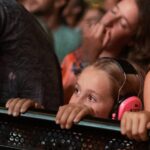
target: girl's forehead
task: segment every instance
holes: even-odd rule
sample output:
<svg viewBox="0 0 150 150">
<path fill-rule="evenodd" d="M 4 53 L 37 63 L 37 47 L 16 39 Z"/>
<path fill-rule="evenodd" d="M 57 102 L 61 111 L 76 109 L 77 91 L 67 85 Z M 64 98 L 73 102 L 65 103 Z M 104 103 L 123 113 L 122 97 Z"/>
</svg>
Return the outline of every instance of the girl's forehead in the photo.
<svg viewBox="0 0 150 150">
<path fill-rule="evenodd" d="M 139 19 L 139 11 L 140 11 L 137 4 L 136 0 L 125 0 L 123 1 L 122 1 L 116 5 L 122 15 L 126 18 L 133 28 L 135 28 L 138 23 Z"/>
<path fill-rule="evenodd" d="M 111 85 L 112 87 L 111 81 L 107 73 L 104 71 L 94 67 L 90 66 L 83 70 L 83 71 L 80 75 L 77 81 L 78 84 L 82 92 L 83 90 L 84 92 L 91 91 L 95 91 L 91 93 L 98 93 L 96 94 L 100 96 L 98 97 L 103 97 L 103 99 L 107 99 L 109 96 L 109 99 L 112 95 L 112 89 Z"/>
<path fill-rule="evenodd" d="M 93 80 L 94 78 L 94 82 L 96 80 L 100 82 L 102 82 L 101 79 L 104 78 L 106 79 L 104 80 L 109 80 L 109 77 L 107 72 L 106 71 L 96 67 L 90 66 L 86 68 L 85 68 L 81 73 L 78 78 L 78 79 L 83 80 L 87 80 L 88 83 L 93 82 L 92 78 Z"/>
</svg>

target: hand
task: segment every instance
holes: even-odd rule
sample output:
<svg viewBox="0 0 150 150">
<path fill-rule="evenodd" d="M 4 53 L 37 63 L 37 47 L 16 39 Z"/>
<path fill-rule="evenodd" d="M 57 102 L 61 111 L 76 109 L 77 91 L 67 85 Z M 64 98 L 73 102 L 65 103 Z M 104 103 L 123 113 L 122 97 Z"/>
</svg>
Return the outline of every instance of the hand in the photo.
<svg viewBox="0 0 150 150">
<path fill-rule="evenodd" d="M 67 105 L 65 105 L 60 107 L 58 112 L 56 116 L 56 124 L 60 124 L 60 125 L 62 129 L 64 128 L 68 129 L 71 128 L 72 124 L 75 123 L 79 122 L 83 117 L 89 114 L 92 114 L 93 110 L 92 112 L 92 108 L 89 108 L 88 106 L 80 104 L 71 103 Z"/>
<path fill-rule="evenodd" d="M 9 115 L 13 115 L 15 117 L 20 115 L 20 113 L 23 113 L 27 111 L 28 109 L 32 107 L 32 108 L 39 109 L 43 109 L 44 107 L 40 104 L 30 99 L 25 99 L 15 98 L 11 98 L 13 99 L 9 99 L 6 104 L 5 107 L 8 108 L 8 113 Z"/>
<path fill-rule="evenodd" d="M 150 112 L 146 111 L 142 111 L 140 112 L 125 112 L 121 120 L 121 133 L 124 135 L 128 135 L 126 136 L 130 139 L 134 139 L 138 141 L 146 141 L 148 138 L 147 133 L 147 129 L 150 129 Z"/>
<path fill-rule="evenodd" d="M 84 35 L 83 43 L 81 47 L 81 48 L 83 51 L 82 57 L 83 61 L 86 61 L 91 63 L 96 60 L 99 56 L 100 54 L 106 46 L 108 43 L 110 39 L 110 33 L 103 24 L 99 23 L 96 24 L 91 26 L 92 27 L 87 27 L 85 28 L 83 33 Z"/>
</svg>

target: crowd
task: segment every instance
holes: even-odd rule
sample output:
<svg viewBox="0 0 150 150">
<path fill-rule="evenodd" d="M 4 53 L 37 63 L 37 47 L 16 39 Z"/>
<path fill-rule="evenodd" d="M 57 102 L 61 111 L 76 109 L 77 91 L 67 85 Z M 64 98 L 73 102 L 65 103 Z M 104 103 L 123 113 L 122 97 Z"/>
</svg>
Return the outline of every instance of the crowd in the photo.
<svg viewBox="0 0 150 150">
<path fill-rule="evenodd" d="M 103 6 L 97 5 L 91 5 L 83 0 L 11 0 L 0 0 L 0 40 L 1 44 L 0 61 L 0 93 L 1 103 L 5 105 L 8 110 L 9 115 L 17 116 L 25 112 L 30 108 L 53 110 L 58 111 L 56 117 L 56 123 L 60 124 L 61 128 L 71 128 L 72 124 L 78 122 L 87 115 L 102 118 L 111 118 L 120 120 L 121 133 L 131 139 L 140 140 L 147 140 L 147 130 L 150 129 L 150 85 L 150 73 L 149 69 L 150 59 L 149 53 L 150 45 L 150 27 L 149 29 L 150 19 L 149 15 L 150 9 L 150 0 L 104 0 Z M 127 111 L 119 118 L 118 117 L 119 106 L 123 103 L 132 100 L 135 104 L 139 104 L 138 108 L 132 111 Z M 128 103 L 130 108 L 132 103 Z"/>
</svg>

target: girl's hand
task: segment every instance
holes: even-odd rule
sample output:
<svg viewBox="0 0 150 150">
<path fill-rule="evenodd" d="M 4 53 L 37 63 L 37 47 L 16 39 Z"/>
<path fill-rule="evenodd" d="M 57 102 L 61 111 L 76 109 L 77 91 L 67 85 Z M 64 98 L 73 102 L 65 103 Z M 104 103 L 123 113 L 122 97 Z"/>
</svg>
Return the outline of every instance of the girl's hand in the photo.
<svg viewBox="0 0 150 150">
<path fill-rule="evenodd" d="M 13 115 L 15 117 L 20 115 L 20 113 L 22 113 L 26 112 L 29 108 L 33 107 L 31 108 L 39 109 L 43 109 L 44 107 L 40 104 L 34 101 L 35 100 L 28 99 L 12 98 L 13 99 L 9 99 L 6 104 L 7 105 L 5 105 L 7 109 L 8 107 L 8 113 L 9 115 Z"/>
<path fill-rule="evenodd" d="M 71 128 L 72 124 L 75 123 L 79 122 L 83 117 L 89 114 L 92 114 L 93 110 L 92 112 L 92 108 L 89 108 L 88 106 L 81 104 L 77 104 L 71 103 L 67 105 L 65 105 L 60 107 L 58 112 L 56 116 L 56 124 L 60 124 L 60 125 L 62 129 L 64 128 L 68 129 Z"/>
<path fill-rule="evenodd" d="M 130 139 L 134 139 L 138 141 L 146 141 L 148 138 L 147 133 L 147 129 L 150 129 L 150 112 L 146 111 L 141 111 L 139 112 L 125 112 L 121 120 L 121 133 L 124 135 L 128 135 L 126 136 Z"/>
</svg>

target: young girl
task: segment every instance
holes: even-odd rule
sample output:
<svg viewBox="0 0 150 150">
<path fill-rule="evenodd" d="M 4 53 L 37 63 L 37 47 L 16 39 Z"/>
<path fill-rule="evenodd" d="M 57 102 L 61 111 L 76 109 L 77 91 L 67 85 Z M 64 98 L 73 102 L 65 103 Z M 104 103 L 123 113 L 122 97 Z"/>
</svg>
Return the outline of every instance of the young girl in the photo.
<svg viewBox="0 0 150 150">
<path fill-rule="evenodd" d="M 130 64 L 125 61 L 121 61 L 111 58 L 102 58 L 100 59 L 99 59 L 93 64 L 84 69 L 81 73 L 77 78 L 77 81 L 75 85 L 75 89 L 73 94 L 70 100 L 69 104 L 60 107 L 56 117 L 56 124 L 60 124 L 61 128 L 69 128 L 72 126 L 73 122 L 77 122 L 81 120 L 84 116 L 88 114 L 97 117 L 107 118 L 111 116 L 114 107 L 122 97 L 138 96 L 142 99 L 142 93 L 143 83 L 142 76 L 133 69 Z M 121 67 L 124 66 L 124 68 Z"/>
<path fill-rule="evenodd" d="M 135 70 L 132 65 L 127 62 L 123 60 L 118 60 L 111 58 L 100 58 L 93 64 L 85 68 L 77 78 L 77 81 L 75 85 L 75 89 L 73 94 L 68 105 L 61 106 L 57 114 L 56 119 L 56 123 L 61 125 L 61 128 L 70 128 L 74 122 L 78 122 L 86 115 L 91 115 L 97 117 L 108 118 L 112 116 L 113 109 L 118 103 L 122 97 L 126 98 L 132 96 L 139 96 L 139 98 L 142 98 L 143 81 L 143 77 L 140 72 L 138 68 Z M 5 104 L 8 109 L 8 113 L 14 116 L 18 116 L 21 113 L 27 111 L 30 107 L 35 108 L 44 108 L 41 104 L 29 99 L 24 99 L 14 98 L 16 99 L 11 99 Z M 122 121 L 122 124 L 124 121 L 124 114 Z M 121 133 L 126 134 L 126 131 Z M 124 129 L 123 125 L 121 128 Z M 148 78 L 150 79 L 150 74 Z"/>
</svg>

